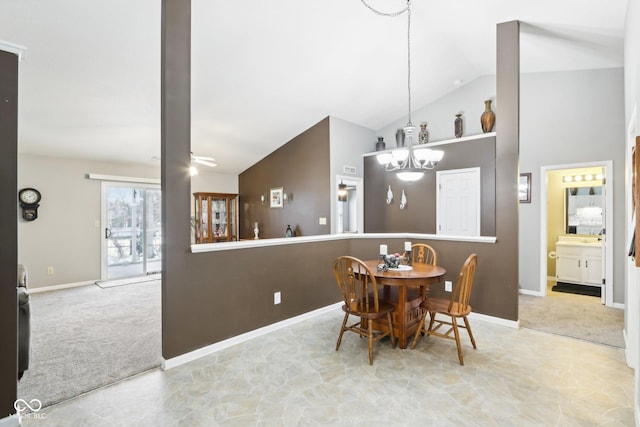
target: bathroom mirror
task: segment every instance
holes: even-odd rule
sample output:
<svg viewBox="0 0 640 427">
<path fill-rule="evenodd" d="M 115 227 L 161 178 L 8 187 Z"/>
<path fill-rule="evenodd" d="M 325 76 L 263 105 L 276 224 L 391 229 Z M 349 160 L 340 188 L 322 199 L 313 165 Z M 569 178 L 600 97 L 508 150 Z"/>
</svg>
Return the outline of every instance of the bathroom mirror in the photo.
<svg viewBox="0 0 640 427">
<path fill-rule="evenodd" d="M 601 185 L 591 187 L 570 187 L 565 189 L 565 230 L 566 234 L 599 235 L 604 227 L 604 218 L 603 214 L 604 204 L 604 199 Z"/>
</svg>

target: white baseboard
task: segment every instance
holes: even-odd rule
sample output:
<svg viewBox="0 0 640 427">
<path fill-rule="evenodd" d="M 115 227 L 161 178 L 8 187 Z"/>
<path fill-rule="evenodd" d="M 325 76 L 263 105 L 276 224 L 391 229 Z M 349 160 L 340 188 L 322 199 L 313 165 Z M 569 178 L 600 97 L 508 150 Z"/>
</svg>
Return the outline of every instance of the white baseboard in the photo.
<svg viewBox="0 0 640 427">
<path fill-rule="evenodd" d="M 28 288 L 30 294 L 36 293 L 52 291 L 58 290 L 78 287 L 95 284 L 95 279 L 94 281 L 80 282 L 71 283 L 58 285 L 46 286 L 42 287 Z"/>
<path fill-rule="evenodd" d="M 170 359 L 162 359 L 161 368 L 165 371 L 214 353 L 240 343 L 244 342 L 297 323 L 340 308 L 344 304 L 342 301 L 289 319 L 287 319 L 237 336 L 236 336 L 184 354 Z"/>
<path fill-rule="evenodd" d="M 478 313 L 473 312 L 468 315 L 470 319 L 483 321 L 485 322 L 517 329 L 519 329 L 519 320 L 515 321 L 499 318 Z"/>
<path fill-rule="evenodd" d="M 625 304 L 621 303 L 613 303 L 612 307 L 615 308 L 619 309 L 623 309 L 624 311 L 625 307 Z"/>
<path fill-rule="evenodd" d="M 535 291 L 524 289 L 519 289 L 519 294 L 536 296 L 543 297 L 544 295 L 539 291 Z"/>
</svg>

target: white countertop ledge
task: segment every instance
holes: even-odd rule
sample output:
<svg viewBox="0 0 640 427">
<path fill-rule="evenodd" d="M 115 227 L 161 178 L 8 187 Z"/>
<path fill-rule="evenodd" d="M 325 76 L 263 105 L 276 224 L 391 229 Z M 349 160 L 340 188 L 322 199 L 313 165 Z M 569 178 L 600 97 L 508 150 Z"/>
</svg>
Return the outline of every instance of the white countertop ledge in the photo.
<svg viewBox="0 0 640 427">
<path fill-rule="evenodd" d="M 347 233 L 343 234 L 333 234 L 295 237 L 287 238 L 278 238 L 251 240 L 245 240 L 230 242 L 195 244 L 191 245 L 191 253 L 198 253 L 253 248 L 275 246 L 338 240 L 351 239 L 404 239 L 409 240 L 413 239 L 430 240 L 453 241 L 480 243 L 496 243 L 496 237 L 492 236 L 480 236 L 476 237 L 466 236 L 447 236 L 431 234 L 405 233 L 380 233 L 352 234 Z"/>
</svg>

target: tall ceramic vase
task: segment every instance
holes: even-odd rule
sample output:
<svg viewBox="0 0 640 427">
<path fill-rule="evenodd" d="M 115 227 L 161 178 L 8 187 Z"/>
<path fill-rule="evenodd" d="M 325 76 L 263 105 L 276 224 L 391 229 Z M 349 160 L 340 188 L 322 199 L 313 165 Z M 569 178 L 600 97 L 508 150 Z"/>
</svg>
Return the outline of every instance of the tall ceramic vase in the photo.
<svg viewBox="0 0 640 427">
<path fill-rule="evenodd" d="M 396 136 L 397 147 L 399 148 L 401 147 L 405 147 L 405 133 L 403 129 L 397 129 L 396 133 L 395 137 Z"/>
<path fill-rule="evenodd" d="M 491 109 L 491 100 L 485 100 L 485 110 L 481 116 L 481 124 L 483 132 L 487 133 L 492 131 L 495 123 L 495 113 Z"/>
<path fill-rule="evenodd" d="M 463 123 L 462 114 L 455 114 L 456 118 L 454 121 L 454 133 L 456 138 L 458 138 L 462 137 L 463 133 Z"/>
</svg>

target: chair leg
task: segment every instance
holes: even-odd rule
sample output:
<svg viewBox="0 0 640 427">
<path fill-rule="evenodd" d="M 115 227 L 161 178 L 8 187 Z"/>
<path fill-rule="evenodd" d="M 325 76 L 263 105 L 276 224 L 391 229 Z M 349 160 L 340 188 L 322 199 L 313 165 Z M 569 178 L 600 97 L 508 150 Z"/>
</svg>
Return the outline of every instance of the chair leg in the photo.
<svg viewBox="0 0 640 427">
<path fill-rule="evenodd" d="M 456 318 L 452 317 L 451 319 L 452 321 L 452 325 L 455 337 L 455 339 L 457 346 L 458 355 L 459 361 L 461 365 L 464 365 L 461 344 L 460 340 L 458 327 Z"/>
<path fill-rule="evenodd" d="M 422 332 L 424 328 L 424 325 L 427 313 L 427 310 L 424 310 L 422 316 L 412 342 L 411 345 L 411 349 L 414 349 L 417 343 L 418 338 L 419 336 Z"/>
<path fill-rule="evenodd" d="M 346 329 L 345 327 L 348 319 L 349 314 L 345 312 L 345 316 L 343 320 L 339 335 L 336 346 L 336 351 L 338 351 L 343 335 L 343 334 Z"/>
<path fill-rule="evenodd" d="M 463 319 L 467 330 L 471 341 L 474 349 L 478 348 L 476 346 L 476 344 L 467 318 L 466 315 Z"/>
<path fill-rule="evenodd" d="M 387 313 L 388 322 L 389 328 L 389 332 L 392 345 L 392 346 L 395 350 L 396 345 L 396 341 L 394 335 L 391 313 Z"/>
<path fill-rule="evenodd" d="M 372 319 L 368 319 L 368 339 L 369 353 L 369 357 L 370 365 L 374 364 L 373 363 L 373 321 Z"/>
<path fill-rule="evenodd" d="M 435 313 L 433 312 L 429 312 L 430 317 L 430 321 L 429 326 L 427 330 L 427 331 L 431 331 L 433 330 L 433 326 L 435 321 Z"/>
</svg>

